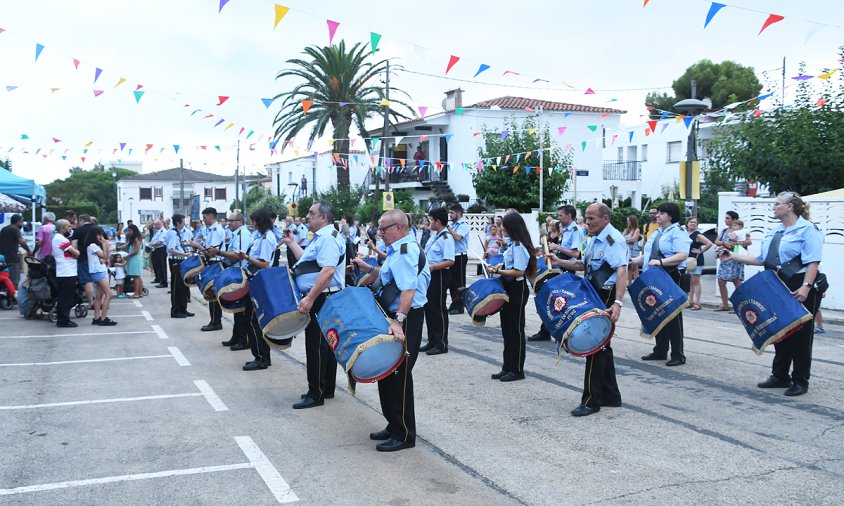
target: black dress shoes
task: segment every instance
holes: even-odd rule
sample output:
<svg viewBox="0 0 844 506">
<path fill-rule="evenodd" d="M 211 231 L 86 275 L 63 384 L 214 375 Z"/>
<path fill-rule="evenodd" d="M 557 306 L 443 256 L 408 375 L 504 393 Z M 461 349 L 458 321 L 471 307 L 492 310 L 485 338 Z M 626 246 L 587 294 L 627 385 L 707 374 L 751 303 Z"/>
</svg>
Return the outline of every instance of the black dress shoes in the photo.
<svg viewBox="0 0 844 506">
<path fill-rule="evenodd" d="M 500 381 L 505 382 L 509 382 L 526 379 L 524 373 L 509 372 L 500 377 Z"/>
<path fill-rule="evenodd" d="M 616 400 L 618 401 L 611 401 L 603 402 L 605 401 L 600 402 L 600 406 L 603 407 L 611 407 L 615 408 L 623 406 L 622 405 L 622 401 L 620 400 Z"/>
<path fill-rule="evenodd" d="M 252 361 L 245 364 L 242 369 L 245 371 L 250 371 L 267 369 L 271 365 L 267 362 Z"/>
<path fill-rule="evenodd" d="M 78 324 L 72 321 L 68 321 L 68 322 L 61 323 L 57 323 L 57 327 L 62 328 L 73 328 L 78 327 Z"/>
<path fill-rule="evenodd" d="M 231 352 L 232 351 L 240 351 L 250 349 L 250 347 L 246 344 L 236 344 L 230 347 Z"/>
<path fill-rule="evenodd" d="M 174 314 L 171 314 L 171 318 L 187 318 L 187 315 L 184 313 L 178 313 Z"/>
<path fill-rule="evenodd" d="M 686 363 L 686 359 L 684 358 L 673 358 L 667 362 L 666 365 L 670 367 L 682 365 Z"/>
<path fill-rule="evenodd" d="M 805 394 L 808 390 L 808 386 L 798 385 L 800 384 L 794 383 L 783 393 L 787 396 L 799 396 Z"/>
<path fill-rule="evenodd" d="M 390 439 L 390 432 L 386 429 L 374 432 L 371 432 L 369 436 L 371 440 L 385 441 Z"/>
<path fill-rule="evenodd" d="M 527 338 L 527 341 L 537 342 L 538 341 L 550 341 L 551 339 L 550 334 L 547 334 L 541 331 Z"/>
<path fill-rule="evenodd" d="M 430 342 L 429 342 L 424 345 L 420 347 L 419 352 L 421 353 L 426 352 L 434 348 L 434 344 Z"/>
<path fill-rule="evenodd" d="M 649 354 L 641 357 L 641 360 L 648 361 L 666 360 L 667 357 L 663 356 L 659 356 L 653 353 Z"/>
<path fill-rule="evenodd" d="M 451 315 L 457 315 L 465 313 L 463 308 L 455 308 L 450 310 L 449 310 L 448 314 Z M 381 450 L 384 451 L 395 451 L 393 450 Z"/>
<path fill-rule="evenodd" d="M 327 393 L 323 395 L 324 400 L 325 399 L 332 399 L 336 396 L 335 395 L 334 393 L 329 394 Z M 304 398 L 308 397 L 308 393 L 304 393 L 306 394 L 301 394 L 300 397 L 302 399 L 306 399 Z"/>
<path fill-rule="evenodd" d="M 426 352 L 427 355 L 436 355 L 448 353 L 448 352 L 447 348 L 434 347 Z"/>
<path fill-rule="evenodd" d="M 788 388 L 792 386 L 792 384 L 790 380 L 778 378 L 772 375 L 766 380 L 757 384 L 757 388 Z"/>
<path fill-rule="evenodd" d="M 234 345 L 238 342 L 236 340 L 232 338 L 232 339 L 226 341 L 222 341 L 221 343 L 223 347 L 224 346 L 229 347 Z"/>
<path fill-rule="evenodd" d="M 160 283 L 154 286 L 157 288 L 168 288 L 168 285 L 166 284 L 162 284 Z"/>
<path fill-rule="evenodd" d="M 191 317 L 195 316 L 195 314 L 191 312 L 186 311 L 185 313 L 184 313 L 186 317 Z"/>
<path fill-rule="evenodd" d="M 376 446 L 376 450 L 380 452 L 392 452 L 415 447 L 415 442 L 404 442 L 400 441 L 391 438 L 377 445 Z"/>
<path fill-rule="evenodd" d="M 578 406 L 578 407 L 571 411 L 571 415 L 577 417 L 587 416 L 598 412 L 601 408 L 592 408 L 582 404 Z"/>
<path fill-rule="evenodd" d="M 201 326 L 201 331 L 205 332 L 210 331 L 222 330 L 222 324 L 217 324 L 215 325 L 210 323 L 206 325 L 202 327 Z"/>
<path fill-rule="evenodd" d="M 505 375 L 509 372 L 508 371 L 502 370 L 499 372 L 491 375 L 491 379 L 495 380 L 499 380 Z"/>
<path fill-rule="evenodd" d="M 315 400 L 308 396 L 307 396 L 302 400 L 292 405 L 293 409 L 305 409 L 324 405 L 324 400 Z"/>
</svg>

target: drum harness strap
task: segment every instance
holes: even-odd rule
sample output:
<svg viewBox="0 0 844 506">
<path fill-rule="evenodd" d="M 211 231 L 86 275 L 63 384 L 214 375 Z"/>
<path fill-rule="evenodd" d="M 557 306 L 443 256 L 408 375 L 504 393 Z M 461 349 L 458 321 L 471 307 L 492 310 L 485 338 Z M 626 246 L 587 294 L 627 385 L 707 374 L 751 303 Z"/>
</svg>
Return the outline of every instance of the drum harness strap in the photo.
<svg viewBox="0 0 844 506">
<path fill-rule="evenodd" d="M 590 244 L 590 249 L 586 252 L 584 260 L 585 274 L 589 282 L 598 293 L 604 288 L 604 283 L 614 274 L 615 270 L 603 259 L 601 267 L 595 270 L 591 269 L 591 262 L 594 252 L 594 238 Z M 613 245 L 615 242 L 611 236 L 607 236 L 607 243 Z M 659 247 L 657 242 L 654 247 Z"/>
<path fill-rule="evenodd" d="M 389 281 L 386 285 L 382 285 L 379 278 L 369 287 L 375 294 L 375 299 L 385 312 L 389 312 L 389 307 L 394 299 L 402 292 L 398 288 L 394 278 Z M 421 273 L 424 268 L 426 261 L 426 256 L 424 251 L 420 247 L 419 254 L 417 277 Z M 399 250 L 401 254 L 408 254 L 408 243 L 403 243 Z"/>
<path fill-rule="evenodd" d="M 659 230 L 655 238 L 653 246 L 651 250 L 651 254 L 649 260 L 661 260 L 666 257 L 662 253 L 659 247 L 660 239 L 662 235 L 662 230 Z M 685 269 L 679 269 L 678 266 L 659 266 L 663 269 L 668 273 L 672 274 L 679 271 L 679 275 L 685 274 Z"/>
<path fill-rule="evenodd" d="M 805 266 L 802 261 L 802 256 L 799 254 L 787 262 L 780 264 L 779 247 L 784 231 L 782 230 L 776 232 L 772 238 L 769 248 L 763 263 L 766 270 L 775 270 L 782 281 L 789 281 L 792 277 L 805 271 Z M 819 272 L 816 277 L 814 285 L 819 293 L 825 292 L 829 287 L 826 275 Z"/>
<path fill-rule="evenodd" d="M 295 264 L 292 270 L 292 274 L 295 276 L 320 272 L 322 268 L 318 264 L 315 259 Z M 338 259 L 337 266 L 340 266 L 345 261 L 346 255 L 345 250 Z M 335 230 L 331 234 L 335 239 L 337 236 L 339 231 Z"/>
</svg>

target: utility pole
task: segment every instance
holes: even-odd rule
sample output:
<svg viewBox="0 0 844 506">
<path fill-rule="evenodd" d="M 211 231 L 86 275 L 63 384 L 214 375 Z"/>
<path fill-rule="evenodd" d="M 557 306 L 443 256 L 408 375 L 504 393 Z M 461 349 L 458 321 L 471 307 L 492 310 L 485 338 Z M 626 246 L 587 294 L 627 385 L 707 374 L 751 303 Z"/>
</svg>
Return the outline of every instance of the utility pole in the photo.
<svg viewBox="0 0 844 506">
<path fill-rule="evenodd" d="M 783 57 L 782 74 L 782 86 L 781 84 L 782 100 L 781 107 L 785 107 L 785 91 L 786 83 L 785 85 L 786 75 L 786 57 Z"/>
<path fill-rule="evenodd" d="M 385 96 L 386 102 L 383 108 L 383 114 L 384 118 L 381 143 L 382 147 L 382 162 L 386 160 L 386 155 L 387 151 L 386 146 L 386 137 L 388 134 L 388 117 L 390 106 L 389 107 L 390 84 L 390 64 L 388 59 L 386 65 L 386 81 L 385 83 L 386 87 Z M 390 185 L 390 173 L 388 169 L 385 181 L 385 191 L 389 191 Z"/>
<path fill-rule="evenodd" d="M 180 158 L 180 208 L 182 216 L 186 216 L 184 198 L 184 174 L 183 159 Z"/>
<path fill-rule="evenodd" d="M 240 145 L 240 141 L 238 138 L 237 146 L 236 161 L 235 184 L 235 200 L 236 204 L 240 199 L 239 190 L 239 161 Z"/>
<path fill-rule="evenodd" d="M 539 119 L 538 129 L 540 138 L 540 148 L 539 157 L 540 163 L 539 192 L 539 211 L 543 213 L 543 189 L 544 167 L 544 131 L 542 127 L 542 115 L 543 109 L 539 106 L 537 115 Z"/>
</svg>

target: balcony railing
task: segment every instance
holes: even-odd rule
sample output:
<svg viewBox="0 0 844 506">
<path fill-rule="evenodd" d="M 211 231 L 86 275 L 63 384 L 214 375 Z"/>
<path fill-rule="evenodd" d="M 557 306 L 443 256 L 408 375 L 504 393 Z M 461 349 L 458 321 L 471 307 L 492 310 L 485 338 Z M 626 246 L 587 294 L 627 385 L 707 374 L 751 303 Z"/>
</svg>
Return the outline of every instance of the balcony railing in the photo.
<svg viewBox="0 0 844 506">
<path fill-rule="evenodd" d="M 641 180 L 641 161 L 614 161 L 612 162 L 604 162 L 603 167 L 603 180 L 621 180 L 630 181 Z"/>
</svg>

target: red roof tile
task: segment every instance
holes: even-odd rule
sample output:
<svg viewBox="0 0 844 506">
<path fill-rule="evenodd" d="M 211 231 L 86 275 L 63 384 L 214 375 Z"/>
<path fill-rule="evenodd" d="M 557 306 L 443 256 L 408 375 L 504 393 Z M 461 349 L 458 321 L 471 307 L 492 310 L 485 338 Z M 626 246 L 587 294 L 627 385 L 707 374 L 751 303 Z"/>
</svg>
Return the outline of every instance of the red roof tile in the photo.
<svg viewBox="0 0 844 506">
<path fill-rule="evenodd" d="M 627 111 L 624 111 L 610 108 L 590 106 L 524 98 L 518 97 L 506 96 L 480 102 L 466 107 L 467 109 L 474 108 L 486 108 L 497 106 L 503 109 L 516 109 L 523 110 L 526 108 L 537 109 L 541 107 L 546 111 L 575 112 L 622 114 Z"/>
</svg>

